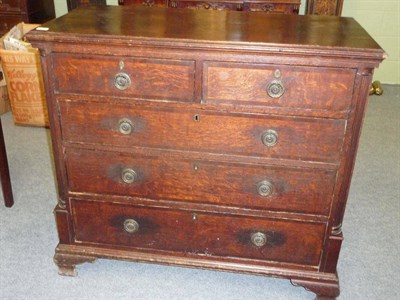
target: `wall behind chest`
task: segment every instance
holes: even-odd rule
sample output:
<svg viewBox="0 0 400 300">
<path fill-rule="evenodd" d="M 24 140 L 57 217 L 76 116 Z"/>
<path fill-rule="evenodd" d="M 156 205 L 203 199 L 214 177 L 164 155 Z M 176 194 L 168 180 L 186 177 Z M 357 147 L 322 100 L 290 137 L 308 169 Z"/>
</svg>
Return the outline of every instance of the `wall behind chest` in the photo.
<svg viewBox="0 0 400 300">
<path fill-rule="evenodd" d="M 58 17 L 67 13 L 68 12 L 67 7 L 67 1 L 65 0 L 54 0 L 55 7 L 56 11 L 56 16 Z M 118 5 L 118 0 L 107 0 L 107 4 L 110 5 Z"/>
<path fill-rule="evenodd" d="M 346 17 L 352 17 L 361 24 L 364 28 L 380 45 L 384 49 L 389 56 L 375 72 L 375 78 L 383 83 L 392 84 L 400 84 L 400 2 L 396 0 L 378 1 L 370 0 L 344 0 L 342 15 Z"/>
</svg>

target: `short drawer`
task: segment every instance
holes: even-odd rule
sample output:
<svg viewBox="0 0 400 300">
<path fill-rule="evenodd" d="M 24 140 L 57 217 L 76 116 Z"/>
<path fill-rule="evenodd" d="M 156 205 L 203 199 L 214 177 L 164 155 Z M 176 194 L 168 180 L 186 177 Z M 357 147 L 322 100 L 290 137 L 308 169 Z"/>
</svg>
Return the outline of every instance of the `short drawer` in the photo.
<svg viewBox="0 0 400 300">
<path fill-rule="evenodd" d="M 346 121 L 337 119 L 293 118 L 226 114 L 196 110 L 182 110 L 170 108 L 159 108 L 155 110 L 103 103 L 66 101 L 60 103 L 61 121 L 63 129 L 63 140 L 73 142 L 94 143 L 128 147 L 134 146 L 206 152 L 310 161 L 335 162 L 339 161 L 343 140 Z"/>
<path fill-rule="evenodd" d="M 185 159 L 164 153 L 152 154 L 145 155 L 136 153 L 129 154 L 78 149 L 67 149 L 66 159 L 69 187 L 72 192 L 133 196 L 154 199 L 161 199 L 234 206 L 238 207 L 311 214 L 328 215 L 331 203 L 336 177 L 336 171 L 330 170 L 290 168 L 252 164 Z"/>
<path fill-rule="evenodd" d="M 138 99 L 165 100 L 187 102 L 193 101 L 194 95 L 194 81 L 195 65 L 194 61 L 155 59 L 144 59 L 125 57 L 120 58 L 114 57 L 98 56 L 84 57 L 58 54 L 53 57 L 53 70 L 56 75 L 55 82 L 55 91 L 61 93 L 78 93 L 98 95 L 100 92 L 102 96 L 133 97 Z"/>
<path fill-rule="evenodd" d="M 203 99 L 205 103 L 217 104 L 252 105 L 306 109 L 337 111 L 345 111 L 349 109 L 353 93 L 353 83 L 355 79 L 355 71 L 351 69 L 303 67 L 272 65 L 212 62 L 205 62 L 203 70 L 204 74 Z"/>
<path fill-rule="evenodd" d="M 223 257 L 242 258 L 318 266 L 320 259 L 325 229 L 325 224 L 275 220 L 231 215 L 214 214 L 158 208 L 147 208 L 116 204 L 109 204 L 79 200 L 72 200 L 71 208 L 75 234 L 76 243 L 90 243 L 113 246 L 130 247 L 140 250 L 156 250 L 181 253 L 187 255 L 215 257 Z"/>
</svg>

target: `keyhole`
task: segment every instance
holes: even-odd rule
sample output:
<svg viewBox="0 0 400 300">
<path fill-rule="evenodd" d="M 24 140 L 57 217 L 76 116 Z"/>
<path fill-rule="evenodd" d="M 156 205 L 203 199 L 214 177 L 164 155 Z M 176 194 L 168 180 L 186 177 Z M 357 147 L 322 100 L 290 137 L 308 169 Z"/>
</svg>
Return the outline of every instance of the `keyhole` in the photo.
<svg viewBox="0 0 400 300">
<path fill-rule="evenodd" d="M 200 115 L 196 114 L 195 113 L 194 117 L 193 117 L 195 122 L 199 122 L 200 120 Z"/>
</svg>

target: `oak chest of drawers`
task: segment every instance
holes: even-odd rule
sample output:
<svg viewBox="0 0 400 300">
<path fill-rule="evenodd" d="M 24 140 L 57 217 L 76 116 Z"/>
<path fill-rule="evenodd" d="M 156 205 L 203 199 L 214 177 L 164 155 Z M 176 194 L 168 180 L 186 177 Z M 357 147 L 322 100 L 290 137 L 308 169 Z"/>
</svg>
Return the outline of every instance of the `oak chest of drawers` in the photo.
<svg viewBox="0 0 400 300">
<path fill-rule="evenodd" d="M 59 201 L 55 211 L 60 242 L 56 249 L 55 260 L 62 274 L 74 274 L 75 265 L 101 258 L 125 259 L 284 277 L 322 296 L 334 298 L 340 293 L 336 267 L 342 240 L 341 226 L 366 102 L 373 71 L 384 58 L 384 52 L 353 19 L 311 16 L 290 16 L 249 13 L 184 10 L 132 6 L 78 9 L 29 33 L 28 39 L 40 49 L 48 103 L 59 194 Z"/>
<path fill-rule="evenodd" d="M 54 5 L 53 0 L 0 0 L 0 36 L 1 36 L 10 30 L 12 27 L 20 22 L 33 23 L 42 23 L 47 21 L 55 17 Z"/>
</svg>

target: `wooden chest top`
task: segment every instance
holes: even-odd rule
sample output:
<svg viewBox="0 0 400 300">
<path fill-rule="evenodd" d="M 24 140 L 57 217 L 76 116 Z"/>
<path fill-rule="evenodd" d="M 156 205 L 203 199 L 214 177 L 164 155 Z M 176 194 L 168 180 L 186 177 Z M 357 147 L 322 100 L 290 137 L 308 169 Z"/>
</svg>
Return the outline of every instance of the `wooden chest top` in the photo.
<svg viewBox="0 0 400 300">
<path fill-rule="evenodd" d="M 176 47 L 190 47 L 258 50 L 263 50 L 307 54 L 340 54 L 345 56 L 352 55 L 360 58 L 364 57 L 381 60 L 384 53 L 380 47 L 354 19 L 325 16 L 273 15 L 266 15 L 260 12 L 210 11 L 183 9 L 171 9 L 160 7 L 148 7 L 132 5 L 128 7 L 108 6 L 77 9 L 66 15 L 45 24 L 49 30 L 45 32 L 37 31 L 29 33 L 29 39 L 33 41 L 39 39 L 51 40 L 78 41 L 82 43 L 89 43 L 94 41 L 106 44 L 113 43 L 130 45 L 139 44 L 147 45 L 156 43 L 160 45 Z"/>
</svg>

